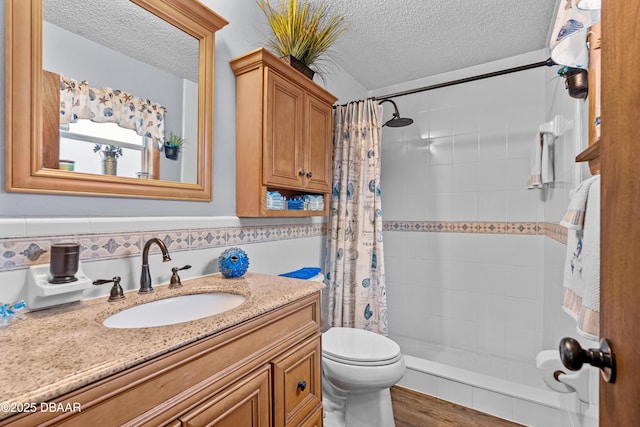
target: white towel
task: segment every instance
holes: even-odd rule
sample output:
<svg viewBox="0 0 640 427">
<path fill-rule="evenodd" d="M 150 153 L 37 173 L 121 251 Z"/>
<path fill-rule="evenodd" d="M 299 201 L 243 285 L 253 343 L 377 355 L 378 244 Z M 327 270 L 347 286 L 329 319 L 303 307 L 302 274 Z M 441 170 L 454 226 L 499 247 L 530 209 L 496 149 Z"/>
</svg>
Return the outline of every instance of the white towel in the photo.
<svg viewBox="0 0 640 427">
<path fill-rule="evenodd" d="M 589 191 L 593 183 L 600 178 L 600 175 L 595 175 L 581 182 L 570 194 L 570 201 L 567 213 L 565 215 L 559 224 L 573 230 L 582 230 L 584 226 L 584 219 Z"/>
<path fill-rule="evenodd" d="M 568 211 L 561 223 L 565 227 L 569 228 L 568 234 L 567 251 L 563 285 L 565 292 L 563 303 L 563 310 L 577 321 L 577 333 L 596 341 L 599 335 L 600 281 L 600 187 L 599 174 L 582 182 L 571 194 L 571 200 Z"/>
<path fill-rule="evenodd" d="M 582 297 L 582 305 L 578 320 L 578 332 L 585 336 L 597 340 L 599 333 L 600 291 L 600 185 L 600 178 L 594 181 L 589 191 L 587 210 L 585 217 L 583 241 L 583 273 L 584 285 Z"/>
<path fill-rule="evenodd" d="M 550 147 L 552 140 L 550 136 L 544 133 L 539 133 L 535 137 L 531 152 L 529 173 L 528 180 L 528 189 L 542 188 L 546 185 L 554 181 L 553 160 Z"/>
<path fill-rule="evenodd" d="M 551 183 L 554 181 L 554 174 L 552 153 L 551 149 L 551 145 L 553 141 L 553 137 L 548 134 L 544 133 L 540 134 L 540 138 L 542 147 L 541 164 L 541 176 L 543 185 Z"/>
</svg>

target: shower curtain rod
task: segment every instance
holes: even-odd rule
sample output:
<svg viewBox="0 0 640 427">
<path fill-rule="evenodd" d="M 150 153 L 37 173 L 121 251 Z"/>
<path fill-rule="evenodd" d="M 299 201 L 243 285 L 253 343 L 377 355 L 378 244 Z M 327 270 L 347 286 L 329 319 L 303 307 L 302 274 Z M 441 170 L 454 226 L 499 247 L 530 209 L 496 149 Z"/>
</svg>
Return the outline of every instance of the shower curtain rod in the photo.
<svg viewBox="0 0 640 427">
<path fill-rule="evenodd" d="M 417 93 L 431 90 L 455 85 L 498 76 L 540 67 L 543 66 L 552 66 L 557 64 L 550 58 L 547 60 L 520 66 L 492 72 L 445 82 L 408 90 L 394 93 L 382 96 L 376 96 L 371 98 L 378 100 L 378 101 Z"/>
</svg>

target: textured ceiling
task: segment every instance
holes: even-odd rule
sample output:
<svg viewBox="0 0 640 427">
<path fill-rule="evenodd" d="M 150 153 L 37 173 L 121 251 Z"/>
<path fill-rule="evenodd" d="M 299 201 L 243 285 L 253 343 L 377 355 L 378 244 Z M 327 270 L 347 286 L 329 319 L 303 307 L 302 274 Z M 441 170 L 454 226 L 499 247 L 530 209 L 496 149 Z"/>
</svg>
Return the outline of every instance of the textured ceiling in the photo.
<svg viewBox="0 0 640 427">
<path fill-rule="evenodd" d="M 333 47 L 331 58 L 367 89 L 371 90 L 485 63 L 541 49 L 547 47 L 558 0 L 307 0 L 312 4 L 323 2 L 334 12 L 345 17 L 349 27 Z M 146 52 L 146 62 L 179 76 L 197 81 L 196 69 L 185 64 L 197 64 L 197 44 L 193 38 L 167 24 L 161 30 L 150 35 L 150 29 L 157 27 L 150 20 L 156 18 L 134 6 L 127 0 L 45 0 L 45 19 L 66 29 L 71 29 L 87 38 L 97 40 L 130 56 L 140 58 L 140 52 Z M 124 13 L 112 13 L 115 6 L 127 6 L 131 9 Z M 274 5 L 280 0 L 270 0 Z M 128 42 L 121 42 L 123 35 Z"/>
<path fill-rule="evenodd" d="M 198 41 L 194 38 L 127 0 L 43 0 L 43 19 L 55 25 L 114 50 L 180 77 L 196 82 L 198 81 Z"/>
<path fill-rule="evenodd" d="M 370 90 L 464 68 L 537 50 L 547 47 L 556 8 L 557 0 L 465 0 L 308 0 L 312 3 L 324 2 L 334 12 L 345 17 L 350 26 L 337 42 L 332 56 L 333 60 L 364 86 Z"/>
</svg>

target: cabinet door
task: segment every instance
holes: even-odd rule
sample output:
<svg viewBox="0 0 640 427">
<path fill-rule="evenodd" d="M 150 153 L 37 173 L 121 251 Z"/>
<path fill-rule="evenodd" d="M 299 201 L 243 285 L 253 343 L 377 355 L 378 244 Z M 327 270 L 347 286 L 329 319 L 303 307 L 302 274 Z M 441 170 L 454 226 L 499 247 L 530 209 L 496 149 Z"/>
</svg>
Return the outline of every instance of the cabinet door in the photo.
<svg viewBox="0 0 640 427">
<path fill-rule="evenodd" d="M 297 426 L 319 405 L 322 399 L 321 392 L 321 346 L 320 337 L 317 336 L 287 352 L 273 362 L 274 368 L 274 426 Z"/>
<path fill-rule="evenodd" d="M 312 414 L 310 417 L 303 421 L 303 422 L 300 427 L 323 427 L 323 410 L 322 406 L 319 406 Z"/>
<path fill-rule="evenodd" d="M 304 111 L 304 94 L 303 90 L 270 70 L 265 69 L 266 76 L 265 132 L 263 143 L 263 185 L 283 186 L 289 188 L 302 188 L 302 176 L 307 172 L 303 170 L 302 146 Z"/>
<path fill-rule="evenodd" d="M 306 173 L 304 186 L 306 190 L 317 192 L 327 193 L 331 192 L 332 174 L 332 106 L 327 104 L 312 96 L 308 96 L 306 104 L 306 115 L 307 121 L 304 152 Z"/>
<path fill-rule="evenodd" d="M 213 426 L 220 427 L 270 427 L 271 414 L 270 399 L 270 367 L 266 365 L 223 390 L 188 413 L 180 417 L 181 425 L 185 427 Z"/>
</svg>

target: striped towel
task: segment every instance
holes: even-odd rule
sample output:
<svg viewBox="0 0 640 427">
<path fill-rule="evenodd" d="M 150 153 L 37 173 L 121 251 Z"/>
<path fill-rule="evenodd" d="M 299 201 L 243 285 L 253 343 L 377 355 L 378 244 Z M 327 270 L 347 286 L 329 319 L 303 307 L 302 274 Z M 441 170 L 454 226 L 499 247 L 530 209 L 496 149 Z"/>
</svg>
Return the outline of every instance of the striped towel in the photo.
<svg viewBox="0 0 640 427">
<path fill-rule="evenodd" d="M 532 148 L 530 160 L 530 167 L 528 179 L 528 189 L 534 189 L 543 188 L 554 181 L 553 161 L 550 146 L 552 142 L 552 136 L 542 133 L 537 134 Z"/>
<path fill-rule="evenodd" d="M 580 183 L 575 189 L 571 191 L 569 207 L 567 212 L 559 224 L 571 230 L 582 230 L 584 225 L 584 219 L 589 191 L 591 186 L 601 175 L 596 175 L 589 178 Z"/>
<path fill-rule="evenodd" d="M 563 286 L 565 290 L 562 309 L 577 321 L 577 333 L 597 341 L 599 334 L 600 281 L 600 185 L 599 174 L 584 181 L 572 192 L 570 205 L 567 213 L 561 224 L 568 228 L 567 249 Z"/>
</svg>

